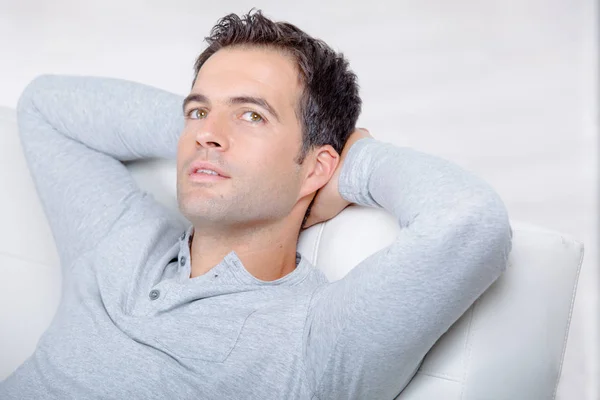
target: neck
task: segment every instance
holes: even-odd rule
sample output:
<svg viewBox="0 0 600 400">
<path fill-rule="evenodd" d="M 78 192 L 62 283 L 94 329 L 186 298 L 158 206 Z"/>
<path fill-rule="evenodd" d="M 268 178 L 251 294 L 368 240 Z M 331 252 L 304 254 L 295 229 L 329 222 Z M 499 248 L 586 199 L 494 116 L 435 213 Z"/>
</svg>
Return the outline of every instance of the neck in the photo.
<svg viewBox="0 0 600 400">
<path fill-rule="evenodd" d="M 193 237 L 190 249 L 191 263 L 191 278 L 202 275 L 221 262 L 226 255 L 232 251 L 236 253 L 248 272 L 258 279 L 266 281 L 277 280 L 293 271 L 296 267 L 296 255 L 299 226 L 289 226 L 282 223 L 263 227 L 253 227 L 231 231 L 224 231 L 204 230 L 194 227 Z"/>
</svg>

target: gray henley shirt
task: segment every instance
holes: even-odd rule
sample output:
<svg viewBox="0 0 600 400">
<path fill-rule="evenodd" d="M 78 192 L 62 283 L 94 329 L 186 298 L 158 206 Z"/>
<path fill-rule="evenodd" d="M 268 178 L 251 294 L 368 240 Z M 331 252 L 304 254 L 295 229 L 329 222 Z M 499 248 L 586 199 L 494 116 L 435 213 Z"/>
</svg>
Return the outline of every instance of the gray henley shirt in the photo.
<svg viewBox="0 0 600 400">
<path fill-rule="evenodd" d="M 111 78 L 45 75 L 29 83 L 18 102 L 18 123 L 24 153 L 50 226 L 61 261 L 64 291 L 56 316 L 39 341 L 34 353 L 0 385 L 0 400 L 15 399 L 246 399 L 393 399 L 407 385 L 428 350 L 504 271 L 511 248 L 512 232 L 504 204 L 488 183 L 448 161 L 407 147 L 400 147 L 371 138 L 360 139 L 351 149 L 341 171 L 339 190 L 344 199 L 360 205 L 383 208 L 395 216 L 401 229 L 396 241 L 361 262 L 340 281 L 329 282 L 323 273 L 298 253 L 296 270 L 276 281 L 261 281 L 249 273 L 233 250 L 207 274 L 191 278 L 189 241 L 194 227 L 185 223 L 138 186 L 122 162 L 145 158 L 175 159 L 178 138 L 183 129 L 182 96 L 137 83 Z"/>
</svg>

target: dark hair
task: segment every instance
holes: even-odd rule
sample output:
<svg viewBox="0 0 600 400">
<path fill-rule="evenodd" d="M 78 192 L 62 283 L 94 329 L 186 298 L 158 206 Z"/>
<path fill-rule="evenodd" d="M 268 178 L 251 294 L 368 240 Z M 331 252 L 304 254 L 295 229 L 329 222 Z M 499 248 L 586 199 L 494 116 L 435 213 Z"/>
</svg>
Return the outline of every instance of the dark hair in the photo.
<svg viewBox="0 0 600 400">
<path fill-rule="evenodd" d="M 221 49 L 227 47 L 266 47 L 281 51 L 292 56 L 298 67 L 300 79 L 303 89 L 296 112 L 302 128 L 302 147 L 295 160 L 299 164 L 303 163 L 308 152 L 320 146 L 330 144 L 340 155 L 348 138 L 354 129 L 361 110 L 361 102 L 356 76 L 349 68 L 348 62 L 341 53 L 337 53 L 321 40 L 312 37 L 295 26 L 286 22 L 275 22 L 264 16 L 260 10 L 252 10 L 241 18 L 235 14 L 230 14 L 220 19 L 205 39 L 209 45 L 197 59 L 194 65 L 195 72 L 193 86 L 199 71 L 208 58 Z M 303 223 L 304 224 L 313 203 L 308 208 Z"/>
</svg>

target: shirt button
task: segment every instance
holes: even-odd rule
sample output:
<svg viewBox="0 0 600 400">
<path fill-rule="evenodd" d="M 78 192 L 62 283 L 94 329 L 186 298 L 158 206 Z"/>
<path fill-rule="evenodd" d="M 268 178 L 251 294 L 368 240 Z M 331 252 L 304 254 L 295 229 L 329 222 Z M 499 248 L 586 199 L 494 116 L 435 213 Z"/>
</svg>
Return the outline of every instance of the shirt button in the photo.
<svg viewBox="0 0 600 400">
<path fill-rule="evenodd" d="M 180 240 L 184 240 L 185 236 L 186 236 L 186 232 L 184 232 L 180 238 Z"/>
<path fill-rule="evenodd" d="M 186 261 L 186 260 L 185 256 L 182 256 L 180 260 L 180 265 L 183 266 L 185 265 Z"/>
<path fill-rule="evenodd" d="M 152 289 L 149 294 L 149 298 L 152 300 L 156 300 L 160 295 L 160 291 L 156 289 Z"/>
</svg>

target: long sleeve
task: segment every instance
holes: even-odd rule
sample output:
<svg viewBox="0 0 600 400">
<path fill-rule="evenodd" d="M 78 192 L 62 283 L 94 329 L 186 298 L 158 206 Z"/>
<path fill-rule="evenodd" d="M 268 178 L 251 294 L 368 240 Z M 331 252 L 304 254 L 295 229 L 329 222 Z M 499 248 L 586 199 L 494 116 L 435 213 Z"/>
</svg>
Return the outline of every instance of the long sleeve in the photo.
<svg viewBox="0 0 600 400">
<path fill-rule="evenodd" d="M 316 397 L 320 399 L 392 399 L 407 385 L 428 351 L 441 336 L 504 271 L 512 245 L 512 232 L 505 206 L 494 190 L 482 180 L 449 161 L 405 147 L 398 147 L 369 137 L 356 142 L 348 153 L 340 175 L 339 192 L 347 200 L 363 206 L 381 207 L 395 216 L 401 229 L 399 235 L 391 245 L 370 256 L 355 267 L 342 279 L 321 287 L 314 292 L 308 313 L 304 336 L 305 366 Z"/>
<path fill-rule="evenodd" d="M 175 159 L 178 137 L 183 128 L 182 103 L 183 97 L 152 87 L 119 79 L 93 77 L 44 75 L 35 79 L 25 88 L 18 102 L 17 115 L 21 142 L 26 160 L 55 241 L 63 269 L 69 268 L 77 257 L 88 251 L 107 235 L 117 221 L 124 220 L 124 214 L 145 212 L 158 218 L 167 213 L 148 193 L 141 191 L 122 162 L 145 158 L 158 158 Z"/>
</svg>

